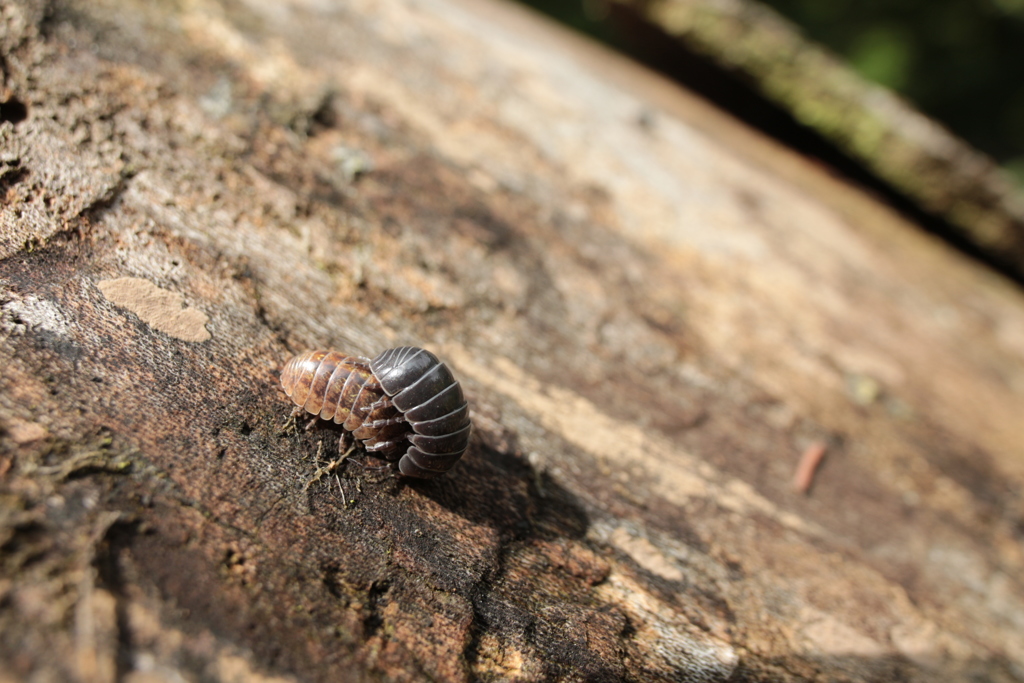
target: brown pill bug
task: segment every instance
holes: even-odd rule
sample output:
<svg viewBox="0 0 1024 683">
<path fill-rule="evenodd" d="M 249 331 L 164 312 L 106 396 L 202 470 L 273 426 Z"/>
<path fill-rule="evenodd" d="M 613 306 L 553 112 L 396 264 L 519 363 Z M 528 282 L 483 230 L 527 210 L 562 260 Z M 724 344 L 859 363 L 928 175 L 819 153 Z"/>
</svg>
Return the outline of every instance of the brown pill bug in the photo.
<svg viewBox="0 0 1024 683">
<path fill-rule="evenodd" d="M 445 364 L 429 351 L 414 346 L 387 349 L 372 359 L 323 350 L 310 351 L 293 357 L 284 367 L 280 378 L 285 393 L 299 406 L 308 412 L 341 425 L 363 444 L 367 452 L 397 463 L 399 471 L 405 476 L 428 479 L 440 476 L 453 467 L 467 449 L 471 429 L 468 406 L 459 383 Z"/>
</svg>

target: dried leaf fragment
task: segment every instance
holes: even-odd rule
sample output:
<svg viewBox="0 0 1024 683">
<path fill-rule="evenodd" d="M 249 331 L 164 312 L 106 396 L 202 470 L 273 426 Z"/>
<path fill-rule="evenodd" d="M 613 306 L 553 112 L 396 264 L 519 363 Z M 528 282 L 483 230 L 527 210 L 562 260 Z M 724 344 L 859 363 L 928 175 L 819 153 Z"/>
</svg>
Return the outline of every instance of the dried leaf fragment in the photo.
<svg viewBox="0 0 1024 683">
<path fill-rule="evenodd" d="M 810 490 L 815 474 L 823 459 L 827 450 L 827 444 L 823 441 L 815 441 L 806 448 L 802 454 L 794 477 L 793 484 L 794 489 L 800 493 L 806 494 Z"/>
</svg>

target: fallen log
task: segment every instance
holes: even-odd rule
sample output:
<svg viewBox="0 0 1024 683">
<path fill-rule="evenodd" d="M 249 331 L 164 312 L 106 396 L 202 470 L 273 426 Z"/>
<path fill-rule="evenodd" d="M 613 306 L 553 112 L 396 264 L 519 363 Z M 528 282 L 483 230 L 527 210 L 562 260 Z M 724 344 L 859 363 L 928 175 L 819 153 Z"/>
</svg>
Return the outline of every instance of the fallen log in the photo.
<svg viewBox="0 0 1024 683">
<path fill-rule="evenodd" d="M 355 3 L 49 3 L 24 1 L 4 4 L 0 248 L 0 663 L 12 680 L 393 680 L 648 681 L 1021 679 L 1024 662 L 1021 532 L 1024 473 L 1024 299 L 1017 287 L 929 236 L 873 198 L 646 71 L 506 5 L 465 0 Z M 293 421 L 277 373 L 290 354 L 321 346 L 366 356 L 403 343 L 428 347 L 450 364 L 470 401 L 474 430 L 467 455 L 443 478 L 419 483 L 349 463 L 321 472 L 337 455 L 339 429 Z M 807 496 L 792 487 L 800 455 L 819 442 L 829 447 Z"/>
</svg>

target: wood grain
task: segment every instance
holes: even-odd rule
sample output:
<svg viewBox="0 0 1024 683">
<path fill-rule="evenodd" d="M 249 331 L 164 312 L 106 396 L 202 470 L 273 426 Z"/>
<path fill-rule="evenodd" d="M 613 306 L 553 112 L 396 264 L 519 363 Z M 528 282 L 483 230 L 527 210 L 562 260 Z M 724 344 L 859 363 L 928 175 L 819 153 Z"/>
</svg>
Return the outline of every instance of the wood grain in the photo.
<svg viewBox="0 0 1024 683">
<path fill-rule="evenodd" d="M 5 85 L 27 108 L 27 118 L 0 124 L 9 146 L 0 215 L 0 662 L 14 679 L 65 680 L 470 681 L 1019 680 L 1024 660 L 1021 528 L 1024 517 L 1024 299 L 1020 292 L 862 193 L 672 86 L 511 6 L 473 1 L 82 3 L 9 2 L 2 13 Z M 338 430 L 292 423 L 277 372 L 292 353 L 321 346 L 364 356 L 405 343 L 438 352 L 464 385 L 475 425 L 469 452 L 445 478 L 417 484 L 351 465 L 306 487 L 337 449 Z M 106 298 L 100 281 L 140 277 L 209 317 L 206 342 L 177 340 Z M 818 440 L 829 443 L 829 460 L 808 497 L 792 491 L 793 453 Z"/>
</svg>

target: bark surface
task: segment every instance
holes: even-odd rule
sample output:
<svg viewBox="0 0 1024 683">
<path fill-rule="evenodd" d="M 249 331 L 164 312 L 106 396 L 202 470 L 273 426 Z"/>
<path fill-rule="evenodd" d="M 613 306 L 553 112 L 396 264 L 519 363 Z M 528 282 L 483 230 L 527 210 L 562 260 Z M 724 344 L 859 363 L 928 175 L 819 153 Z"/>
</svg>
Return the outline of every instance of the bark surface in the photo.
<svg viewBox="0 0 1024 683">
<path fill-rule="evenodd" d="M 909 197 L 914 206 L 941 220 L 928 222 L 1020 282 L 1024 277 L 1024 195 L 1019 183 L 986 156 L 882 86 L 870 82 L 829 51 L 804 37 L 799 29 L 757 0 L 741 0 L 725 3 L 702 0 L 611 0 L 629 25 L 645 24 L 648 42 L 663 41 L 693 50 L 724 70 L 728 77 L 738 77 L 785 111 L 801 126 L 814 131 L 899 195 Z M 755 99 L 750 108 L 759 108 Z"/>
<path fill-rule="evenodd" d="M 24 2 L 1 4 L 0 197 L 0 680 L 67 681 L 571 681 L 1024 680 L 1024 297 L 1016 287 L 920 232 L 870 197 L 739 125 L 666 82 L 508 6 L 467 0 L 372 0 L 352 2 Z M 290 354 L 322 347 L 368 356 L 403 343 L 434 349 L 461 379 L 472 409 L 474 433 L 465 459 L 441 480 L 412 482 L 352 463 L 336 468 L 338 429 L 292 420 L 277 374 Z M 792 486 L 801 454 L 818 459 L 825 452 L 806 495 Z"/>
</svg>

